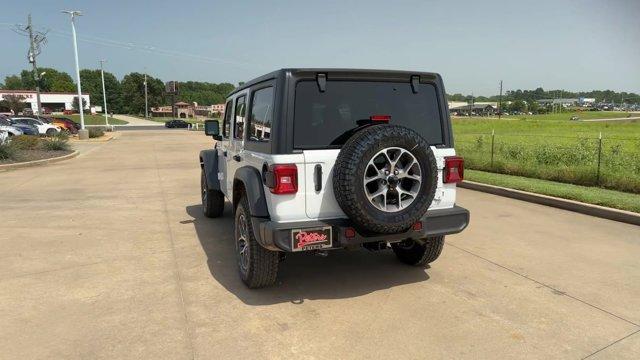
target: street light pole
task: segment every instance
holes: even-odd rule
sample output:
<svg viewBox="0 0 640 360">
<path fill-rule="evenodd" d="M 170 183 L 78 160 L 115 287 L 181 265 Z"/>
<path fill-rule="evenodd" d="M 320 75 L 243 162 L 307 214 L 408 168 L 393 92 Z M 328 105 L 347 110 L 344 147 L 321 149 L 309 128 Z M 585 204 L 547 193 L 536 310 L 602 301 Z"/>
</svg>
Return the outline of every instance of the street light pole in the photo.
<svg viewBox="0 0 640 360">
<path fill-rule="evenodd" d="M 64 13 L 69 14 L 71 18 L 72 34 L 74 48 L 75 64 L 76 75 L 78 96 L 78 103 L 80 115 L 81 125 L 81 130 L 85 130 L 84 117 L 84 111 L 82 95 L 79 65 L 78 54 L 76 33 L 75 26 L 75 17 L 82 15 L 80 11 L 70 11 L 66 10 L 61 12 Z"/>
<path fill-rule="evenodd" d="M 105 83 L 104 76 L 103 63 L 107 60 L 99 60 L 101 68 L 102 87 L 103 95 L 104 108 L 105 122 L 108 127 L 108 121 L 107 103 L 106 96 Z"/>
<path fill-rule="evenodd" d="M 144 77 L 144 82 L 145 100 L 145 119 L 148 119 L 148 94 L 147 79 L 147 75 L 145 72 Z"/>
</svg>

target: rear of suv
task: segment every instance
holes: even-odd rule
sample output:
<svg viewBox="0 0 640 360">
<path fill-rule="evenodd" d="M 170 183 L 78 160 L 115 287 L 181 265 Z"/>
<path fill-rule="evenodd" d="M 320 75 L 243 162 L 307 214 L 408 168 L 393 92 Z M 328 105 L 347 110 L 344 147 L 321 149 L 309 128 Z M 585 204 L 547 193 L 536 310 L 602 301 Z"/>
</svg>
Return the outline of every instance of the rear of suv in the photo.
<svg viewBox="0 0 640 360">
<path fill-rule="evenodd" d="M 204 214 L 209 217 L 222 216 L 226 197 L 233 206 L 236 249 L 241 279 L 251 288 L 271 285 L 275 282 L 279 265 L 286 252 L 311 251 L 321 252 L 361 246 L 373 250 L 392 249 L 400 260 L 411 265 L 427 265 L 440 255 L 445 235 L 461 232 L 468 224 L 470 212 L 456 205 L 456 184 L 463 179 L 463 159 L 456 156 L 442 79 L 438 74 L 418 72 L 344 69 L 282 69 L 253 80 L 234 90 L 228 97 L 223 121 L 206 121 L 205 132 L 217 141 L 214 148 L 200 152 L 202 201 Z"/>
</svg>

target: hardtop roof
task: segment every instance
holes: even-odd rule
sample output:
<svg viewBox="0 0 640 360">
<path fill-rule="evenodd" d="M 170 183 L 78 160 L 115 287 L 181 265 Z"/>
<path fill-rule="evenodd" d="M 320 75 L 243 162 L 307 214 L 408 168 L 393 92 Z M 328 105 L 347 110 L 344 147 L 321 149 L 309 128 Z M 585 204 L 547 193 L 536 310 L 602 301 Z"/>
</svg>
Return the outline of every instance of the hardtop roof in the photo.
<svg viewBox="0 0 640 360">
<path fill-rule="evenodd" d="M 409 77 L 413 75 L 424 76 L 433 79 L 442 79 L 438 73 L 418 71 L 396 70 L 372 69 L 333 68 L 282 68 L 255 78 L 237 87 L 227 95 L 227 97 L 261 82 L 286 76 L 287 73 L 295 74 L 298 73 L 327 73 L 329 77 L 331 74 L 338 75 L 350 74 L 374 76 L 379 75 L 388 75 L 405 76 Z"/>
</svg>

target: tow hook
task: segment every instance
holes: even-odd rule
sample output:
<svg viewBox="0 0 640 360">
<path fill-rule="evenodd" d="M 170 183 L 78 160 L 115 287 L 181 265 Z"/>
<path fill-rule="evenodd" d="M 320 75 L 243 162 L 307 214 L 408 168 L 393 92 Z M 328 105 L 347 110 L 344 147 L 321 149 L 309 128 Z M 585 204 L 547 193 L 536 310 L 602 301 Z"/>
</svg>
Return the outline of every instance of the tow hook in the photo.
<svg viewBox="0 0 640 360">
<path fill-rule="evenodd" d="M 314 253 L 314 255 L 322 257 L 327 257 L 329 253 L 327 252 L 329 251 L 323 250 L 316 250 Z"/>
</svg>

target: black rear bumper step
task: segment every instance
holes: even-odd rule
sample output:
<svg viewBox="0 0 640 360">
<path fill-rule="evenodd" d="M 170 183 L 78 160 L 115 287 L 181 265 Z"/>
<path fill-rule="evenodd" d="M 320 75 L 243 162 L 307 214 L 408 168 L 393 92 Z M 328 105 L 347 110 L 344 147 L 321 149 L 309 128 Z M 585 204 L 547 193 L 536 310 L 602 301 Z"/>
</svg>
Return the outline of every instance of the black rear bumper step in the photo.
<svg viewBox="0 0 640 360">
<path fill-rule="evenodd" d="M 333 248 L 340 248 L 370 242 L 395 242 L 407 239 L 418 239 L 430 236 L 448 235 L 458 233 L 467 227 L 470 217 L 469 211 L 459 206 L 446 209 L 429 210 L 421 219 L 422 229 L 418 231 L 411 229 L 401 233 L 391 234 L 369 234 L 356 230 L 354 237 L 348 238 L 344 235 L 346 228 L 356 228 L 349 219 L 336 219 L 293 222 L 275 222 L 268 219 L 253 217 L 252 220 L 258 242 L 265 248 L 272 250 L 291 252 L 292 248 L 291 229 L 317 228 L 331 226 L 332 228 Z"/>
</svg>

